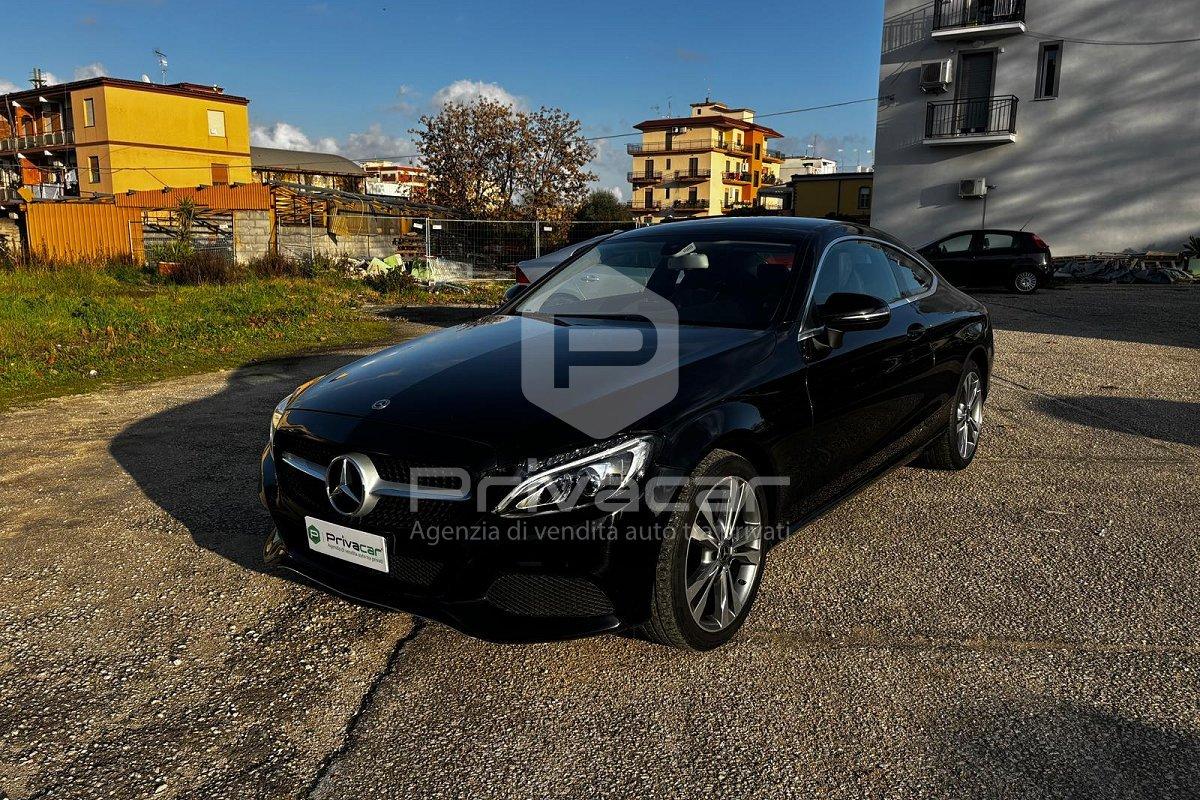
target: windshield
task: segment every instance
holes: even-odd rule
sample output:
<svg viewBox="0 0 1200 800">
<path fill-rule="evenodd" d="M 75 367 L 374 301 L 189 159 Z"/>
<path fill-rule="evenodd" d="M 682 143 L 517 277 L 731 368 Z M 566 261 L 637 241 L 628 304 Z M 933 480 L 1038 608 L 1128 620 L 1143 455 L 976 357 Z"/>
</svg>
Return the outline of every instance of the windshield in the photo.
<svg viewBox="0 0 1200 800">
<path fill-rule="evenodd" d="M 608 240 L 591 249 L 525 296 L 512 311 L 517 314 L 540 314 L 562 317 L 634 318 L 664 299 L 675 307 L 681 324 L 765 328 L 771 323 L 785 295 L 795 263 L 796 247 L 790 244 L 741 240 L 701 240 L 677 237 Z"/>
</svg>

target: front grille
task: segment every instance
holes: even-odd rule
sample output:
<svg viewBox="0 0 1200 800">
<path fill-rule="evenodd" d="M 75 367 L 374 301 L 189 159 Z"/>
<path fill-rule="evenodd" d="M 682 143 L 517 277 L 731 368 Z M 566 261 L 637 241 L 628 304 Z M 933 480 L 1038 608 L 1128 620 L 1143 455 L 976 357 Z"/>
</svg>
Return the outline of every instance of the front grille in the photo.
<svg viewBox="0 0 1200 800">
<path fill-rule="evenodd" d="M 443 567 L 442 562 L 406 556 L 399 556 L 389 560 L 389 573 L 392 577 L 401 582 L 423 587 L 427 587 L 433 585 L 440 575 Z"/>
<path fill-rule="evenodd" d="M 614 609 L 609 599 L 602 590 L 588 579 L 568 576 L 520 574 L 505 574 L 496 579 L 487 592 L 487 599 L 493 604 L 509 613 L 520 616 L 553 617 L 590 617 L 611 614 Z"/>
</svg>

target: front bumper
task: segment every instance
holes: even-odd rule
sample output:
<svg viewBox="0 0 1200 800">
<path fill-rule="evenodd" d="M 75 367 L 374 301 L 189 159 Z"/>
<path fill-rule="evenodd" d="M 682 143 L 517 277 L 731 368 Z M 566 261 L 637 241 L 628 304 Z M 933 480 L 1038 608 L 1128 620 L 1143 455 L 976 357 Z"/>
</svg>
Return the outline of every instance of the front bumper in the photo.
<svg viewBox="0 0 1200 800">
<path fill-rule="evenodd" d="M 647 621 L 658 543 L 656 518 L 641 513 L 599 518 L 557 514 L 523 521 L 482 514 L 471 520 L 438 521 L 420 528 L 383 530 L 339 517 L 326 503 L 323 509 L 281 490 L 278 466 L 269 445 L 262 455 L 260 497 L 276 523 L 263 551 L 268 566 L 297 573 L 322 587 L 354 600 L 439 621 L 477 638 L 501 642 L 546 641 L 580 637 L 637 626 Z M 309 549 L 304 521 L 306 515 L 384 535 L 389 552 L 389 572 L 383 573 Z"/>
</svg>

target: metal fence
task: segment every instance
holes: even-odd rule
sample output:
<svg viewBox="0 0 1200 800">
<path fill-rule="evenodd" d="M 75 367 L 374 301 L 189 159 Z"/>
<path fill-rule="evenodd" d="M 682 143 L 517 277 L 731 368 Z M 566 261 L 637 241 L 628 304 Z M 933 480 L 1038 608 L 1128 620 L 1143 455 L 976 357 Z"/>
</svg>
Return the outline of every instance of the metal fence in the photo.
<svg viewBox="0 0 1200 800">
<path fill-rule="evenodd" d="M 279 253 L 292 258 L 323 257 L 359 262 L 396 255 L 406 263 L 416 261 L 424 262 L 441 279 L 485 278 L 490 279 L 512 279 L 516 264 L 600 235 L 635 228 L 637 223 L 628 221 L 566 222 L 536 221 L 508 221 L 343 215 L 334 219 L 317 214 L 301 225 L 278 223 L 273 239 Z"/>
</svg>

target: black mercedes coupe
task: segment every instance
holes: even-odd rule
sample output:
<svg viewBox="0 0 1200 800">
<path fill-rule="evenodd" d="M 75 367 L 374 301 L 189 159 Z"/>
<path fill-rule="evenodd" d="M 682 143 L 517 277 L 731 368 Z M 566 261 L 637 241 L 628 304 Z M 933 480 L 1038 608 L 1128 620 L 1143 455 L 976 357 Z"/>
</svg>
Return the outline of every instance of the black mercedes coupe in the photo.
<svg viewBox="0 0 1200 800">
<path fill-rule="evenodd" d="M 513 287 L 505 304 L 487 317 L 391 347 L 302 385 L 276 406 L 261 464 L 261 498 L 275 523 L 264 548 L 266 561 L 358 601 L 414 613 L 493 641 L 540 641 L 635 629 L 662 644 L 704 651 L 729 641 L 750 614 L 773 545 L 893 468 L 915 461 L 943 471 L 967 468 L 977 450 L 993 355 L 993 333 L 986 308 L 950 285 L 920 256 L 888 234 L 855 224 L 781 217 L 740 217 L 677 222 L 616 234 L 577 254 L 527 287 Z"/>
</svg>

